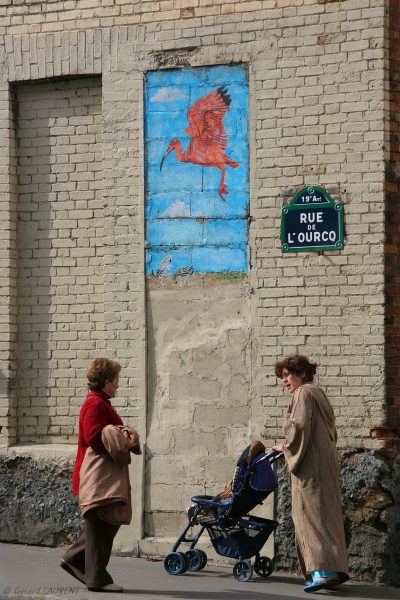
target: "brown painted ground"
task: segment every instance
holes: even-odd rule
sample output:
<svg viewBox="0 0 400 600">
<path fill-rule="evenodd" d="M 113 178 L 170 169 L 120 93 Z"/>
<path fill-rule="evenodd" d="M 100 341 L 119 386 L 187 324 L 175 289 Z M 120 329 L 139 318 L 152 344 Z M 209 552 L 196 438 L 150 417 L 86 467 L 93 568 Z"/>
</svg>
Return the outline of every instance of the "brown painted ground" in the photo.
<svg viewBox="0 0 400 600">
<path fill-rule="evenodd" d="M 244 282 L 247 278 L 246 274 L 239 272 L 233 272 L 231 273 L 223 273 L 195 274 L 186 276 L 162 275 L 158 278 L 154 275 L 146 276 L 146 281 L 148 289 L 152 290 L 156 289 L 169 290 L 175 289 L 178 287 L 195 287 L 220 286 L 229 285 L 236 282 Z"/>
</svg>

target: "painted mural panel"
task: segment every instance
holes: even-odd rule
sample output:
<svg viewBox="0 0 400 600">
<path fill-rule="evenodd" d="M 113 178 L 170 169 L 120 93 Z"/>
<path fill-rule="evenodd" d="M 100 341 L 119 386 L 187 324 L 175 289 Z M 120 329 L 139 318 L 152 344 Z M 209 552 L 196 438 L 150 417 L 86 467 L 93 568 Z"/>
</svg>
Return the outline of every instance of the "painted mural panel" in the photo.
<svg viewBox="0 0 400 600">
<path fill-rule="evenodd" d="M 146 274 L 161 281 L 168 277 L 176 280 L 196 274 L 221 273 L 245 274 L 247 270 L 247 225 L 249 186 L 248 102 L 248 74 L 246 65 L 230 65 L 209 67 L 167 70 L 147 73 L 145 95 L 146 199 Z"/>
</svg>

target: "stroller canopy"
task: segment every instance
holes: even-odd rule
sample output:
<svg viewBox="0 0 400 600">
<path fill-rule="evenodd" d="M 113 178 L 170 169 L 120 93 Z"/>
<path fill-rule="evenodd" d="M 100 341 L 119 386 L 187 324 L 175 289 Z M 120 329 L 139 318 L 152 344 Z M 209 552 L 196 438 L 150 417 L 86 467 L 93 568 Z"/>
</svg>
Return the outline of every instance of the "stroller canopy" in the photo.
<svg viewBox="0 0 400 600">
<path fill-rule="evenodd" d="M 277 478 L 268 459 L 269 455 L 265 451 L 265 446 L 259 441 L 255 441 L 244 450 L 238 461 L 232 486 L 233 495 L 240 494 L 247 481 L 250 488 L 257 491 L 268 492 L 275 490 L 278 486 Z"/>
</svg>

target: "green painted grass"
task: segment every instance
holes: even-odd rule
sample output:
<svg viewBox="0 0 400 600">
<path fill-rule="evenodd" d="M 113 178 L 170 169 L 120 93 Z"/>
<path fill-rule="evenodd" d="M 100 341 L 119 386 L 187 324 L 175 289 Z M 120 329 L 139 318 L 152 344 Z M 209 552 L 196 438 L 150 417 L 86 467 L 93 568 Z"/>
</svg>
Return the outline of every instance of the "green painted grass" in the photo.
<svg viewBox="0 0 400 600">
<path fill-rule="evenodd" d="M 247 276 L 247 272 L 243 271 L 239 272 L 222 272 L 215 275 L 214 279 L 218 281 L 224 280 L 239 281 L 244 280 Z"/>
</svg>

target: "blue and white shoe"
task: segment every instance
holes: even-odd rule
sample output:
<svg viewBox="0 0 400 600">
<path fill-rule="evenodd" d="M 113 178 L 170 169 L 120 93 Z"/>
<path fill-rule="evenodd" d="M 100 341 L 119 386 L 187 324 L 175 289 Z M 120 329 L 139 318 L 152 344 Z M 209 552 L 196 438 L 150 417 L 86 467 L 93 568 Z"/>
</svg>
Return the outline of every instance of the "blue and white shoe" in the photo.
<svg viewBox="0 0 400 600">
<path fill-rule="evenodd" d="M 343 580 L 337 572 L 321 571 L 314 571 L 310 573 L 311 581 L 304 586 L 304 592 L 312 592 L 317 591 L 321 589 L 331 589 L 340 584 Z"/>
</svg>

